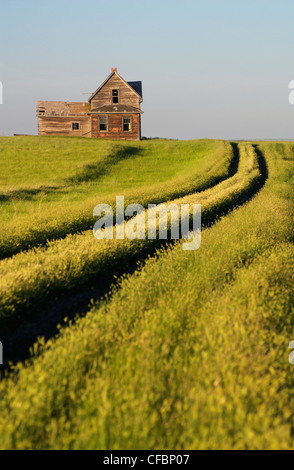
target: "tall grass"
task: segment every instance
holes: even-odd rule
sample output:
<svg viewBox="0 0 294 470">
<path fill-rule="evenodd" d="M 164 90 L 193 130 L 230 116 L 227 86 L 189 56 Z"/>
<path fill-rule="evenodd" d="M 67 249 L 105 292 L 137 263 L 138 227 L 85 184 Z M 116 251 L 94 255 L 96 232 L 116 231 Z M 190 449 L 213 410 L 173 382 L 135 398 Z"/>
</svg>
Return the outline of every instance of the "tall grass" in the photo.
<svg viewBox="0 0 294 470">
<path fill-rule="evenodd" d="M 115 153 L 105 155 L 96 165 L 84 165 L 71 179 L 81 183 L 68 189 L 71 194 L 78 195 L 78 201 L 61 200 L 62 206 L 55 201 L 54 205 L 40 212 L 24 215 L 9 223 L 3 224 L 0 236 L 0 259 L 7 257 L 36 246 L 46 245 L 47 241 L 62 238 L 69 234 L 78 233 L 92 228 L 95 221 L 93 217 L 93 208 L 100 203 L 107 203 L 114 207 L 116 194 L 125 194 L 126 204 L 135 203 L 142 204 L 145 208 L 149 204 L 162 202 L 191 193 L 203 190 L 221 181 L 229 176 L 234 159 L 232 147 L 229 143 L 217 142 L 208 143 L 207 152 L 203 143 L 197 141 L 185 144 L 182 151 L 188 154 L 172 154 L 179 148 L 174 149 L 172 144 L 158 144 L 158 151 L 166 146 L 162 161 L 159 165 L 159 171 L 164 163 L 167 170 L 157 173 L 158 163 L 158 155 L 151 163 L 148 147 L 142 149 L 146 151 L 146 157 L 142 157 L 140 144 L 146 147 L 146 143 L 139 143 L 130 151 L 129 146 L 116 144 Z M 113 166 L 112 174 L 118 171 L 117 167 L 121 164 L 121 181 L 119 185 L 106 179 L 111 175 L 109 168 Z M 182 168 L 182 175 L 166 181 L 167 175 L 172 173 L 170 168 L 174 166 L 174 172 L 180 164 Z M 103 182 L 98 175 L 105 175 L 105 183 L 108 193 L 101 197 Z M 131 153 L 139 161 L 130 163 L 125 156 Z M 86 179 L 90 179 L 90 193 L 87 193 Z M 179 163 L 174 163 L 175 157 L 179 157 Z M 154 171 L 147 171 L 145 167 L 151 167 Z M 135 175 L 137 179 L 137 185 L 133 182 Z M 171 161 L 167 166 L 168 155 Z M 164 181 L 156 183 L 157 178 Z M 129 189 L 130 183 L 135 189 Z M 22 194 L 26 190 L 17 190 Z M 52 194 L 58 193 L 55 188 Z M 150 156 L 154 156 L 154 148 Z M 97 193 L 94 197 L 93 189 Z"/>
<path fill-rule="evenodd" d="M 294 338 L 293 307 L 293 275 L 294 261 L 293 238 L 293 153 L 281 152 L 280 144 L 261 144 L 267 162 L 269 177 L 263 189 L 247 204 L 240 207 L 203 232 L 201 249 L 196 252 L 184 252 L 179 244 L 166 250 L 159 251 L 156 258 L 150 258 L 142 269 L 122 280 L 109 299 L 93 307 L 86 317 L 64 328 L 58 337 L 35 347 L 35 357 L 23 365 L 18 366 L 15 373 L 0 382 L 0 448 L 5 449 L 277 449 L 293 449 L 293 370 L 288 361 L 288 343 Z M 243 155 L 251 150 L 245 145 Z"/>
<path fill-rule="evenodd" d="M 0 304 L 1 310 L 0 323 L 4 329 L 4 322 L 8 320 L 8 328 L 17 316 L 27 314 L 32 311 L 51 301 L 55 302 L 58 298 L 95 278 L 103 286 L 113 280 L 113 276 L 125 272 L 128 265 L 153 252 L 162 242 L 158 240 L 95 240 L 91 230 L 82 234 L 68 237 L 59 241 L 49 242 L 48 247 L 36 249 L 25 253 L 21 253 L 10 259 L 3 260 L 0 264 L 1 285 L 0 290 Z M 216 187 L 190 197 L 189 202 L 202 203 L 202 217 L 207 223 L 211 221 L 225 210 L 231 208 L 249 192 L 253 189 L 260 177 L 256 156 L 250 146 L 242 146 L 240 158 L 240 167 L 237 174 Z"/>
</svg>

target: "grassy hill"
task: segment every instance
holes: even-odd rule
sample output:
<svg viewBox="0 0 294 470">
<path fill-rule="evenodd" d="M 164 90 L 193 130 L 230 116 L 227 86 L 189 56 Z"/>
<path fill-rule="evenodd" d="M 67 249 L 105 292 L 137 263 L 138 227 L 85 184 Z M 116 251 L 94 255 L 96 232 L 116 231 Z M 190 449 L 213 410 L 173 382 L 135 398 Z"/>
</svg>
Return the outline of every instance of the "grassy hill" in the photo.
<svg viewBox="0 0 294 470">
<path fill-rule="evenodd" d="M 6 137 L 0 139 L 0 190 L 1 214 L 5 221 L 17 218 L 22 214 L 31 215 L 65 205 L 72 205 L 91 196 L 96 197 L 117 194 L 121 191 L 140 189 L 157 184 L 187 178 L 200 173 L 209 172 L 222 156 L 224 149 L 224 142 L 209 140 L 180 142 L 163 140 L 134 142 L 111 142 L 88 139 L 57 137 Z"/>
<path fill-rule="evenodd" d="M 0 448 L 5 449 L 261 449 L 292 449 L 294 369 L 288 362 L 288 343 L 294 339 L 293 294 L 293 166 L 294 145 L 287 143 L 200 141 L 145 141 L 132 144 L 61 138 L 0 138 L 2 174 L 0 182 L 1 205 L 4 221 L 1 235 L 0 338 L 13 360 L 15 350 L 22 360 L 2 377 L 0 384 Z M 124 194 L 127 202 L 139 202 L 145 207 L 152 202 L 202 203 L 202 245 L 198 251 L 182 251 L 181 241 L 162 243 L 158 240 L 95 240 L 92 233 L 94 205 L 102 201 L 115 206 L 115 194 Z M 68 317 L 57 333 L 52 324 L 57 325 L 57 311 L 60 318 Z M 28 345 L 44 335 L 31 349 L 32 357 L 26 361 Z M 101 293 L 89 306 L 94 289 Z M 21 344 L 20 330 L 30 339 Z M 22 167 L 23 179 L 15 170 Z M 72 321 L 76 312 L 81 315 Z"/>
</svg>

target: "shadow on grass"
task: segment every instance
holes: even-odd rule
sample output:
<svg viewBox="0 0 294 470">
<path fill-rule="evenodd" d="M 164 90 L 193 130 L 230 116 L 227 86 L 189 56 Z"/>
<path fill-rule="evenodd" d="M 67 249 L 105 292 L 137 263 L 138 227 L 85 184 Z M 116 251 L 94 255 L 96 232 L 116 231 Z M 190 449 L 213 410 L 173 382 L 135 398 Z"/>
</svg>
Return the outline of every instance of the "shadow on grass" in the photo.
<svg viewBox="0 0 294 470">
<path fill-rule="evenodd" d="M 140 154 L 144 150 L 139 148 L 130 146 L 121 147 L 116 146 L 111 154 L 107 156 L 105 160 L 96 163 L 85 165 L 81 171 L 75 175 L 64 180 L 65 185 L 51 186 L 42 186 L 35 188 L 27 188 L 9 191 L 5 193 L 0 194 L 0 202 L 8 202 L 12 200 L 30 200 L 34 197 L 41 194 L 46 195 L 51 193 L 60 191 L 64 193 L 69 185 L 76 185 L 97 180 L 101 177 L 109 172 L 110 168 L 122 160 L 124 160 Z"/>
<path fill-rule="evenodd" d="M 46 246 L 50 240 L 54 240 L 64 238 L 70 234 L 75 234 L 92 229 L 95 221 L 91 211 L 82 217 L 78 213 L 78 221 L 71 221 L 66 224 L 57 224 L 51 220 L 49 224 L 46 222 L 46 230 L 43 230 L 44 224 L 34 228 L 34 232 L 22 233 L 21 238 L 15 243 L 2 243 L 0 246 L 0 260 L 6 258 L 10 257 L 20 252 L 26 251 L 34 247 Z M 239 151 L 238 144 L 234 142 L 230 142 L 233 152 L 229 167 L 227 170 L 221 173 L 213 174 L 201 181 L 195 174 L 195 184 L 183 185 L 175 183 L 172 187 L 172 190 L 163 195 L 161 191 L 150 193 L 148 197 L 148 204 L 160 204 L 165 202 L 209 189 L 235 174 L 238 170 L 239 160 Z M 109 157 L 108 162 L 99 162 L 99 165 L 87 165 L 81 173 L 75 176 L 77 185 L 92 180 L 99 181 L 98 176 L 108 172 L 109 167 L 122 160 L 143 152 L 146 150 L 130 146 L 122 148 L 116 146 L 117 150 Z M 57 188 L 54 193 L 60 193 L 65 194 L 77 188 L 70 187 L 68 181 L 67 186 Z M 141 202 L 147 209 L 147 203 Z"/>
<path fill-rule="evenodd" d="M 8 202 L 12 200 L 30 200 L 35 196 L 41 194 L 48 194 L 53 191 L 60 189 L 60 187 L 56 186 L 41 186 L 37 188 L 31 188 L 15 190 L 9 191 L 10 192 L 0 194 L 0 202 Z"/>
<path fill-rule="evenodd" d="M 81 172 L 65 180 L 66 184 L 78 184 L 97 180 L 109 172 L 110 168 L 118 163 L 122 160 L 125 160 L 134 156 L 136 156 L 143 152 L 143 150 L 137 147 L 128 146 L 120 147 L 118 146 L 114 148 L 114 152 L 110 154 L 102 161 L 92 164 L 85 165 Z"/>
<path fill-rule="evenodd" d="M 64 324 L 65 317 L 73 321 L 76 316 L 82 317 L 87 313 L 91 301 L 103 301 L 113 285 L 118 283 L 119 276 L 132 273 L 138 269 L 138 262 L 142 267 L 148 256 L 156 256 L 156 249 L 171 246 L 176 242 L 169 240 L 160 240 L 156 239 L 136 249 L 130 253 L 121 252 L 118 258 L 106 260 L 101 272 L 92 271 L 92 275 L 84 282 L 73 287 L 65 293 L 62 287 L 48 298 L 44 299 L 35 298 L 35 306 L 31 305 L 29 311 L 23 312 L 4 323 L 1 319 L 1 340 L 4 350 L 4 369 L 9 369 L 9 361 L 15 363 L 30 358 L 29 348 L 36 342 L 38 337 L 42 336 L 47 340 L 56 335 L 58 331 L 57 324 Z M 247 202 L 255 196 L 264 185 L 268 176 L 267 165 L 263 154 L 258 146 L 254 145 L 260 170 L 260 177 L 253 181 L 252 185 L 243 192 L 233 202 L 221 204 L 209 211 L 203 219 L 203 228 L 209 227 L 233 210 Z M 239 147 L 235 143 L 235 165 L 239 158 Z"/>
</svg>

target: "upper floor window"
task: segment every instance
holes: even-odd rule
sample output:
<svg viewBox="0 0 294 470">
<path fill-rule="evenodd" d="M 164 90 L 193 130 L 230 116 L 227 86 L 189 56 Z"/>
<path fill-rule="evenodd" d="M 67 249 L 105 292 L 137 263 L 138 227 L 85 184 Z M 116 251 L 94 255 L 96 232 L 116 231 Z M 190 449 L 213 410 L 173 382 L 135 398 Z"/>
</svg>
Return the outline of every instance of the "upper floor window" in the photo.
<svg viewBox="0 0 294 470">
<path fill-rule="evenodd" d="M 107 131 L 107 116 L 100 116 L 99 119 L 99 130 L 102 131 Z"/>
<path fill-rule="evenodd" d="M 117 104 L 119 99 L 118 94 L 118 89 L 113 89 L 112 92 L 112 102 L 113 104 Z"/>
<path fill-rule="evenodd" d="M 131 131 L 131 117 L 129 116 L 125 116 L 127 117 L 123 117 L 123 131 Z"/>
<path fill-rule="evenodd" d="M 72 123 L 72 130 L 79 130 L 79 123 Z"/>
</svg>

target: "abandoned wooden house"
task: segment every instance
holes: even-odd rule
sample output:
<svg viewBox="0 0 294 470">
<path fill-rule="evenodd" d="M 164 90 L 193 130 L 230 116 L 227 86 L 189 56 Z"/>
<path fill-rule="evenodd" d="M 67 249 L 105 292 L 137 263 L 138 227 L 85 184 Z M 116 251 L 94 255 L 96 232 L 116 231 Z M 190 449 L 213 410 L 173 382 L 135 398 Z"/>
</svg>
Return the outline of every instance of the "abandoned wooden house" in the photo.
<svg viewBox="0 0 294 470">
<path fill-rule="evenodd" d="M 143 114 L 140 108 L 143 100 L 142 95 L 142 82 L 138 81 L 134 82 L 127 82 L 117 73 L 117 69 L 113 68 L 110 75 L 106 79 L 89 98 L 88 102 L 76 102 L 42 101 L 37 101 L 38 134 L 50 136 L 54 135 L 77 136 L 100 138 L 132 140 L 141 140 L 141 114 Z"/>
</svg>

